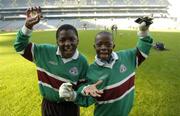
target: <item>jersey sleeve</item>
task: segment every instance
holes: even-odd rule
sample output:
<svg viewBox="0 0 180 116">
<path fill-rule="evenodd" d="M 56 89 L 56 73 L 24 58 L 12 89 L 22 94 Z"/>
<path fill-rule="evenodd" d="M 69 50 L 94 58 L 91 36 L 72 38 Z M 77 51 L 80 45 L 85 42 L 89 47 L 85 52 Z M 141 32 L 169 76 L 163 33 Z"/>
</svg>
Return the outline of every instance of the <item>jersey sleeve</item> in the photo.
<svg viewBox="0 0 180 116">
<path fill-rule="evenodd" d="M 42 49 L 41 45 L 37 45 L 31 42 L 29 42 L 30 36 L 30 34 L 24 34 L 23 30 L 22 29 L 18 31 L 15 42 L 14 43 L 14 47 L 17 53 L 18 53 L 26 59 L 32 62 L 36 62 L 39 58 L 38 53 L 38 51 L 42 51 L 39 49 Z"/>
<path fill-rule="evenodd" d="M 139 66 L 148 56 L 150 52 L 151 46 L 152 48 L 153 39 L 149 36 L 142 37 L 140 36 L 136 46 L 136 65 Z"/>
<path fill-rule="evenodd" d="M 83 95 L 82 96 L 88 96 L 86 95 L 85 95 L 84 90 L 87 86 L 94 84 L 98 81 L 100 80 L 96 77 L 100 77 L 97 75 L 104 75 L 104 73 L 100 71 L 99 72 L 95 64 L 91 64 L 88 69 L 86 76 L 87 81 L 85 82 L 87 83 L 82 84 L 82 86 L 78 88 L 77 92 L 76 90 L 77 94 Z M 106 85 L 106 79 L 103 79 L 103 83 L 102 83 L 96 87 L 98 88 L 96 89 L 101 90 L 103 87 L 105 83 Z"/>
<path fill-rule="evenodd" d="M 79 84 L 84 83 L 87 81 L 86 75 L 89 67 L 89 65 L 85 57 L 83 55 L 82 60 L 82 70 L 80 74 L 79 81 L 78 80 Z"/>
<path fill-rule="evenodd" d="M 87 107 L 95 103 L 96 103 L 96 99 L 90 96 L 84 96 L 81 94 L 77 94 L 77 96 L 74 102 L 76 104 L 83 107 Z"/>
<path fill-rule="evenodd" d="M 85 57 L 83 55 L 81 58 L 81 64 L 82 62 L 81 67 L 81 71 L 79 76 L 79 80 L 78 80 L 77 84 L 74 89 L 77 90 L 82 87 L 84 87 L 84 85 L 87 81 L 86 75 L 89 67 L 89 65 Z"/>
<path fill-rule="evenodd" d="M 150 50 L 152 46 L 153 39 L 149 36 L 141 37 L 141 35 L 138 39 L 138 41 L 136 47 L 132 49 L 125 50 L 124 54 L 126 54 L 128 61 L 132 67 L 137 68 L 148 56 L 150 52 Z"/>
</svg>

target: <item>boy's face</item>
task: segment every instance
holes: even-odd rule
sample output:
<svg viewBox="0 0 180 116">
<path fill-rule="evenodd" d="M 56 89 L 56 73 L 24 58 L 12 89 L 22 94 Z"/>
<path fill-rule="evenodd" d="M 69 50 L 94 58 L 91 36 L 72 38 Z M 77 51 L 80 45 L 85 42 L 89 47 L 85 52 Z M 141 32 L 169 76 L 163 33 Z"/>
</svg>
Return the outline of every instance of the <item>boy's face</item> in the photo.
<svg viewBox="0 0 180 116">
<path fill-rule="evenodd" d="M 96 38 L 94 47 L 96 51 L 97 57 L 101 59 L 102 60 L 108 61 L 112 52 L 112 50 L 113 50 L 115 46 L 113 42 L 112 37 L 110 34 L 99 34 L 101 35 L 97 35 Z"/>
<path fill-rule="evenodd" d="M 78 38 L 73 30 L 61 30 L 59 33 L 59 37 L 57 39 L 57 43 L 60 49 L 61 54 L 63 58 L 69 58 L 73 56 L 76 50 L 78 43 Z"/>
</svg>

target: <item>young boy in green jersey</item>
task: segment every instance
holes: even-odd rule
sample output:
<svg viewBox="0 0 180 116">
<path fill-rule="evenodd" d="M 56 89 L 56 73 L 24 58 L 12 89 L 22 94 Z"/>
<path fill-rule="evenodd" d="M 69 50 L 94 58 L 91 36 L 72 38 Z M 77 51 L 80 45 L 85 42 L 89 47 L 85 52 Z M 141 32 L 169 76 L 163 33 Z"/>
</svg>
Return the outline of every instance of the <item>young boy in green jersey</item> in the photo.
<svg viewBox="0 0 180 116">
<path fill-rule="evenodd" d="M 147 57 L 149 53 L 153 41 L 151 37 L 149 36 L 148 32 L 149 24 L 148 26 L 144 20 L 140 25 L 138 34 L 139 38 L 136 48 L 114 52 L 113 50 L 115 46 L 113 39 L 112 34 L 108 32 L 101 32 L 96 35 L 94 47 L 97 55 L 94 63 L 90 65 L 87 74 L 88 81 L 88 85 L 84 85 L 78 89 L 76 98 L 74 102 L 82 106 L 88 106 L 95 103 L 94 116 L 127 116 L 131 110 L 133 105 L 134 95 L 134 88 L 135 70 Z M 70 83 L 64 83 L 60 88 L 59 93 L 61 93 L 60 97 L 66 98 L 74 96 L 73 89 L 70 89 Z M 93 97 L 83 97 L 83 96 L 91 95 Z M 99 92 L 103 91 L 103 93 Z M 98 86 L 96 85 L 101 84 Z"/>
<path fill-rule="evenodd" d="M 29 41 L 33 28 L 33 26 L 37 24 L 40 20 L 42 16 L 40 7 L 31 8 L 26 11 L 26 19 L 25 24 L 21 30 L 17 33 L 17 37 L 14 44 L 15 50 L 25 58 L 30 61 L 34 62 L 37 67 L 38 81 L 40 92 L 43 98 L 42 103 L 42 116 L 79 116 L 79 106 L 71 102 L 65 101 L 64 99 L 60 99 L 58 91 L 61 84 L 67 82 L 71 82 L 74 88 L 76 88 L 80 82 L 84 81 L 85 74 L 88 68 L 88 64 L 84 56 L 79 53 L 77 49 L 78 42 L 79 42 L 77 29 L 71 25 L 66 24 L 59 27 L 56 32 L 56 39 L 57 45 L 43 44 L 35 44 Z M 72 100 L 75 98 L 68 98 Z"/>
</svg>

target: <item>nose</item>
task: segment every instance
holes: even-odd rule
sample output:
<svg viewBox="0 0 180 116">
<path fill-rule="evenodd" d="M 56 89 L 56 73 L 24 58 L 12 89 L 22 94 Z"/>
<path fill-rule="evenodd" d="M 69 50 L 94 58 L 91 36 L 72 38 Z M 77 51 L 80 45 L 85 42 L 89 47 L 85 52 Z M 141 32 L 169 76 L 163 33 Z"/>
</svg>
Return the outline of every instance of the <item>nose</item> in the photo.
<svg viewBox="0 0 180 116">
<path fill-rule="evenodd" d="M 64 44 L 66 46 L 70 46 L 71 44 L 70 40 L 66 40 Z"/>
<path fill-rule="evenodd" d="M 100 50 L 105 51 L 107 50 L 107 47 L 105 45 L 101 45 Z"/>
</svg>

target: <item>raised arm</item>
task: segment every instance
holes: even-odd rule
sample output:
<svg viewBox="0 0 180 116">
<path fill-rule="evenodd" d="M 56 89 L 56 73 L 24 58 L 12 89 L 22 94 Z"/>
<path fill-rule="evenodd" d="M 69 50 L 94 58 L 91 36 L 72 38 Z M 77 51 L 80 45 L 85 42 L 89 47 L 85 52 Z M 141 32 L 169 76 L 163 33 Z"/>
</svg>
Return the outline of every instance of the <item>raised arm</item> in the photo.
<svg viewBox="0 0 180 116">
<path fill-rule="evenodd" d="M 149 33 L 149 27 L 153 22 L 152 23 L 153 18 L 151 17 L 141 17 L 143 18 L 138 18 L 135 22 L 139 23 L 139 29 L 137 35 L 138 33 L 138 40 L 135 51 L 133 54 L 137 57 L 135 59 L 136 61 L 136 66 L 138 66 L 148 57 L 150 50 L 152 46 L 153 40 L 150 36 Z"/>
<path fill-rule="evenodd" d="M 26 17 L 25 24 L 22 29 L 21 28 L 17 34 L 16 41 L 15 39 L 14 47 L 17 53 L 21 54 L 22 56 L 31 61 L 33 61 L 33 45 L 30 41 L 29 43 L 29 39 L 31 35 L 34 24 L 35 25 L 39 22 L 42 16 L 41 9 L 40 7 L 35 7 L 33 8 L 34 7 L 27 9 L 26 13 Z"/>
</svg>

